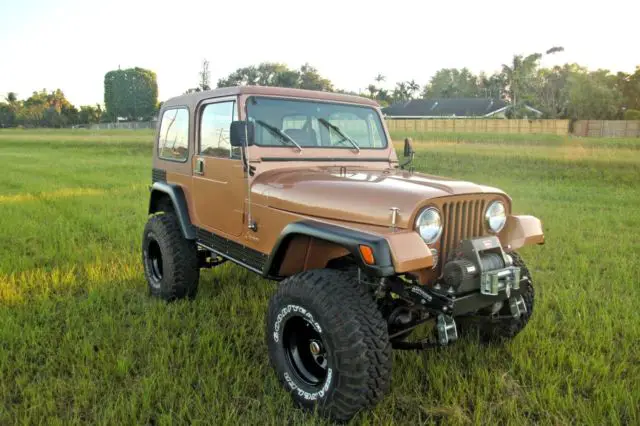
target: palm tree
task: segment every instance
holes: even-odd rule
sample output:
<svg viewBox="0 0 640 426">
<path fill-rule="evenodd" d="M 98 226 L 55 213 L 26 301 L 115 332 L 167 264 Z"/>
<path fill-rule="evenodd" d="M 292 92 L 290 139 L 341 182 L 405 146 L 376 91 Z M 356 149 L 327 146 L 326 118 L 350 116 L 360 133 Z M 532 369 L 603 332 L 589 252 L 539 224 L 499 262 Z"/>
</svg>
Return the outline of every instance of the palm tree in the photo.
<svg viewBox="0 0 640 426">
<path fill-rule="evenodd" d="M 407 82 L 407 89 L 409 93 L 409 97 L 413 98 L 414 93 L 418 91 L 419 91 L 420 87 L 421 86 L 412 79 L 411 81 Z"/>
<path fill-rule="evenodd" d="M 518 106 L 518 102 L 522 102 L 520 98 L 523 96 L 527 88 L 531 85 L 539 61 L 544 55 L 536 52 L 525 57 L 521 55 L 514 55 L 511 65 L 502 64 L 502 72 L 507 84 L 507 93 L 515 110 Z M 546 51 L 546 55 L 564 51 L 564 47 L 556 46 Z"/>
<path fill-rule="evenodd" d="M 523 89 L 524 89 L 528 80 L 533 74 L 538 62 L 542 55 L 538 53 L 534 53 L 525 57 L 521 55 L 514 55 L 513 60 L 511 65 L 502 64 L 502 72 L 506 78 L 508 86 L 508 95 L 514 107 L 518 105 L 519 98 L 518 97 Z"/>
<path fill-rule="evenodd" d="M 377 92 L 378 92 L 378 88 L 374 85 L 373 84 L 369 84 L 367 88 L 368 92 L 369 91 L 371 99 L 374 99 Z"/>
<path fill-rule="evenodd" d="M 393 97 L 395 100 L 404 101 L 410 98 L 410 93 L 408 89 L 408 86 L 406 82 L 398 82 L 400 83 L 396 83 L 396 88 L 395 88 L 393 93 Z"/>
<path fill-rule="evenodd" d="M 380 83 L 386 80 L 386 76 L 385 76 L 380 73 L 378 73 L 374 79 L 377 83 Z"/>
</svg>

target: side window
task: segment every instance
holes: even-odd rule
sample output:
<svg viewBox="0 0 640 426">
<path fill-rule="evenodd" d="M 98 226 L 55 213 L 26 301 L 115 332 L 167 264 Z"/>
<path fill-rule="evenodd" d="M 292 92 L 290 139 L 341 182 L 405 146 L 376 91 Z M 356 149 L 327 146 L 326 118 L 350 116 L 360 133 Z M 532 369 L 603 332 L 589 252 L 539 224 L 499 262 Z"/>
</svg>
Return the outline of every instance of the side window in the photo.
<svg viewBox="0 0 640 426">
<path fill-rule="evenodd" d="M 176 161 L 186 161 L 188 156 L 189 124 L 189 111 L 185 108 L 167 109 L 162 116 L 160 130 L 158 140 L 158 147 L 159 157 L 164 159 Z"/>
<path fill-rule="evenodd" d="M 223 158 L 240 158 L 240 148 L 233 148 L 230 144 L 230 126 L 236 115 L 235 101 L 228 101 L 205 105 L 202 115 L 200 125 L 200 154 L 205 155 Z"/>
</svg>

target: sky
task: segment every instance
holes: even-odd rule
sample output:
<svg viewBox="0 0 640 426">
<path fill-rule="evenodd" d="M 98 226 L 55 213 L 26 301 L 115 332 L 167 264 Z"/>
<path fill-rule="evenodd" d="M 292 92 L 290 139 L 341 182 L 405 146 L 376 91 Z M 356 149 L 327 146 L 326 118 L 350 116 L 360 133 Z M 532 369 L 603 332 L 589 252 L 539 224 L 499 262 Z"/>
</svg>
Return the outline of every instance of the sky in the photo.
<svg viewBox="0 0 640 426">
<path fill-rule="evenodd" d="M 309 63 L 342 90 L 364 91 L 379 72 L 386 76 L 385 87 L 392 88 L 397 81 L 414 79 L 423 86 L 438 69 L 466 66 L 476 73 L 496 71 L 514 55 L 545 51 L 554 46 L 562 46 L 566 51 L 542 59 L 543 67 L 574 61 L 591 69 L 633 72 L 640 63 L 637 32 L 640 3 L 636 0 L 597 2 L 558 0 L 517 1 L 459 1 L 443 2 L 394 0 L 390 2 L 343 0 L 303 1 L 221 1 L 101 0 L 0 0 L 0 96 L 14 90 L 22 100 L 36 90 L 61 88 L 71 102 L 77 105 L 103 103 L 103 75 L 113 69 L 138 66 L 156 71 L 161 101 L 196 86 L 202 59 L 209 59 L 212 84 L 238 68 L 266 61 L 284 63 L 293 68 Z"/>
</svg>

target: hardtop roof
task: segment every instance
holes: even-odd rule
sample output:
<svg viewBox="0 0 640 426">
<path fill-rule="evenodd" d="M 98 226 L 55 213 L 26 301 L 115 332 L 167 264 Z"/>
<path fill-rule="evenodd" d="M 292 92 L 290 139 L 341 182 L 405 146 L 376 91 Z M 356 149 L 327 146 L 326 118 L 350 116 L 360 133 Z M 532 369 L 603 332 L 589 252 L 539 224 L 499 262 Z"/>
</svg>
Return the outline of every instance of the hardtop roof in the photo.
<svg viewBox="0 0 640 426">
<path fill-rule="evenodd" d="M 312 90 L 277 87 L 249 85 L 247 86 L 239 86 L 219 88 L 210 90 L 180 95 L 170 98 L 163 103 L 163 108 L 173 106 L 182 105 L 186 105 L 194 107 L 202 100 L 218 97 L 242 95 L 256 95 L 277 96 L 341 102 L 355 103 L 363 105 L 367 105 L 375 107 L 380 106 L 377 102 L 371 99 L 364 97 L 331 92 Z"/>
</svg>

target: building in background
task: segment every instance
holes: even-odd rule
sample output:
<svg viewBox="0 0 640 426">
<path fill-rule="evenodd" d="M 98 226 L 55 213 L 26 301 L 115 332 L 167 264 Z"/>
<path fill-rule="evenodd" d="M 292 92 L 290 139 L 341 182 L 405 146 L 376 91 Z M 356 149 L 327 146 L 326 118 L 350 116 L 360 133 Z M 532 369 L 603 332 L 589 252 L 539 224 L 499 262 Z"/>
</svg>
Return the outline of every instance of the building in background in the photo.
<svg viewBox="0 0 640 426">
<path fill-rule="evenodd" d="M 414 99 L 407 101 L 393 104 L 382 109 L 383 114 L 389 118 L 400 119 L 404 118 L 409 119 L 438 118 L 506 118 L 506 115 L 512 105 L 502 100 L 486 98 L 443 98 L 439 99 Z M 530 118 L 538 118 L 542 116 L 542 112 L 528 106 L 524 107 L 531 112 Z"/>
</svg>

